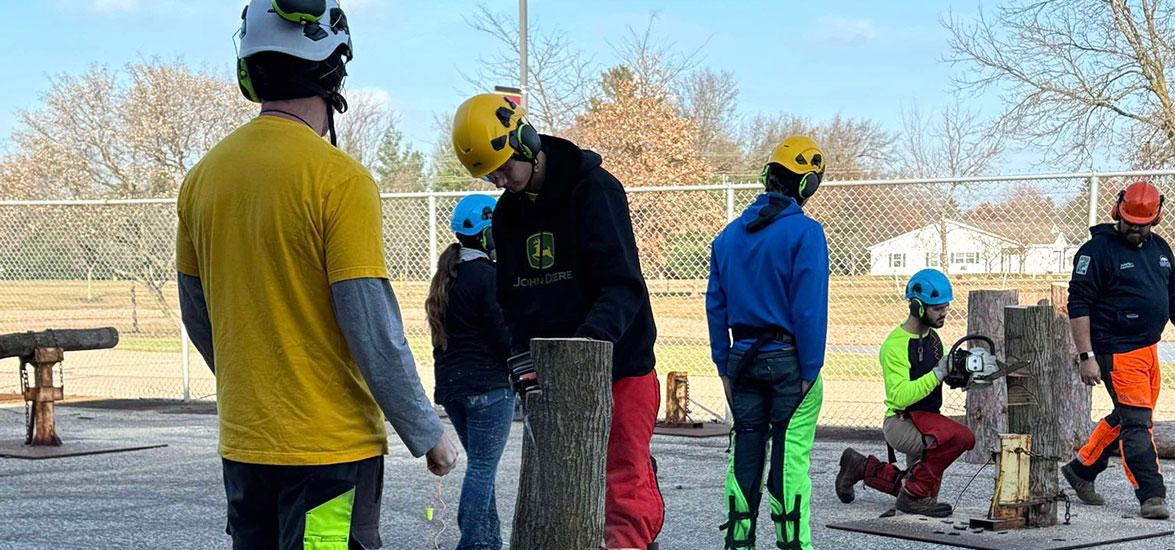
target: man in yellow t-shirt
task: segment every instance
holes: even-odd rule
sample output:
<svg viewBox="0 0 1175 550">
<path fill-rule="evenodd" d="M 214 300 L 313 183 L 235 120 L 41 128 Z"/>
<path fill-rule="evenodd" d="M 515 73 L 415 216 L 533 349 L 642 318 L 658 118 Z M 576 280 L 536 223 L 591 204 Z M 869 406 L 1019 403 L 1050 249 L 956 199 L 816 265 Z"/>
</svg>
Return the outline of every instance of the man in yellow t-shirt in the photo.
<svg viewBox="0 0 1175 550">
<path fill-rule="evenodd" d="M 253 0 L 244 14 L 238 72 L 243 94 L 262 104 L 261 114 L 221 141 L 188 173 L 178 197 L 177 266 L 183 319 L 196 346 L 215 373 L 229 532 L 235 548 L 339 548 L 355 542 L 367 548 L 380 548 L 379 511 L 387 437 L 382 420 L 386 416 L 414 457 L 428 454 L 428 469 L 442 476 L 454 466 L 457 455 L 421 387 L 384 266 L 379 193 L 367 170 L 321 138 L 329 129 L 333 137 L 333 110 L 346 110 L 339 91 L 351 51 L 346 19 L 335 0 L 326 0 L 323 13 L 303 13 L 296 2 Z"/>
</svg>

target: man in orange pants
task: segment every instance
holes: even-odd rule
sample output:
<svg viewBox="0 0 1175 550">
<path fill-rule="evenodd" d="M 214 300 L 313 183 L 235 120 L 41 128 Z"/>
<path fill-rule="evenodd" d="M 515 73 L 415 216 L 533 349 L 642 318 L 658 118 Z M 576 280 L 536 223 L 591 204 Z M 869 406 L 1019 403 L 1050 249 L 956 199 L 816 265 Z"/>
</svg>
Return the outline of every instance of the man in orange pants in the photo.
<svg viewBox="0 0 1175 550">
<path fill-rule="evenodd" d="M 1125 472 L 1136 492 L 1142 518 L 1167 519 L 1166 492 L 1152 435 L 1152 413 L 1159 394 L 1160 380 L 1157 344 L 1168 319 L 1175 320 L 1175 280 L 1172 276 L 1172 252 L 1168 244 L 1151 230 L 1160 220 L 1164 198 L 1152 184 L 1142 181 L 1131 184 L 1119 194 L 1111 215 L 1115 223 L 1091 227 L 1091 239 L 1082 246 L 1075 257 L 1068 304 L 1071 325 L 1082 381 L 1092 386 L 1104 381 L 1115 408 L 1100 421 L 1076 458 L 1062 468 L 1062 474 L 1085 504 L 1102 505 L 1106 500 L 1094 490 L 1094 480 L 1107 466 L 1110 447 L 1117 445 Z"/>
</svg>

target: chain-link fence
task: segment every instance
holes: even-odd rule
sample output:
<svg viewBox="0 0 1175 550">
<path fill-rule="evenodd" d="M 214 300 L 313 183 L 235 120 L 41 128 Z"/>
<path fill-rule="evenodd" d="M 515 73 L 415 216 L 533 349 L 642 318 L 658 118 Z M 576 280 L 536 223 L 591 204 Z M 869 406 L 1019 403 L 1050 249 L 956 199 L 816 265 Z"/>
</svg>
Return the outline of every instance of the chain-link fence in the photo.
<svg viewBox="0 0 1175 550">
<path fill-rule="evenodd" d="M 878 346 L 907 313 L 902 291 L 909 275 L 926 266 L 947 270 L 956 286 L 956 302 L 942 336 L 949 343 L 964 335 L 968 291 L 983 289 L 1016 289 L 1023 305 L 1050 297 L 1054 284 L 1066 284 L 1074 250 L 1087 238 L 1089 225 L 1106 221 L 1118 191 L 1133 179 L 1147 178 L 1167 192 L 1175 181 L 1174 171 L 1141 173 L 1075 174 L 958 179 L 827 182 L 805 210 L 826 226 L 832 271 L 823 424 L 862 427 L 881 425 L 884 393 L 877 358 Z M 115 326 L 121 333 L 120 345 L 114 350 L 69 353 L 64 364 L 64 384 L 68 396 L 214 398 L 214 379 L 181 331 L 174 279 L 174 200 L 118 201 L 0 201 L 0 333 L 57 328 Z M 729 182 L 721 184 L 629 189 L 632 217 L 659 333 L 656 352 L 659 372 L 684 371 L 690 373 L 693 416 L 699 419 L 724 416 L 724 399 L 709 356 L 704 303 L 710 241 L 760 192 L 758 184 Z M 432 390 L 431 354 L 423 305 L 437 254 L 452 241 L 447 217 L 463 193 L 411 193 L 384 195 L 384 238 L 387 262 L 423 382 Z M 1175 385 L 1175 347 L 1169 330 L 1160 351 L 1166 385 Z M 0 360 L 0 395 L 18 391 L 17 362 Z M 962 414 L 963 395 L 948 391 L 946 414 Z M 1158 407 L 1159 418 L 1175 418 L 1175 403 L 1165 395 Z M 1095 390 L 1095 415 L 1109 410 L 1108 398 Z"/>
</svg>

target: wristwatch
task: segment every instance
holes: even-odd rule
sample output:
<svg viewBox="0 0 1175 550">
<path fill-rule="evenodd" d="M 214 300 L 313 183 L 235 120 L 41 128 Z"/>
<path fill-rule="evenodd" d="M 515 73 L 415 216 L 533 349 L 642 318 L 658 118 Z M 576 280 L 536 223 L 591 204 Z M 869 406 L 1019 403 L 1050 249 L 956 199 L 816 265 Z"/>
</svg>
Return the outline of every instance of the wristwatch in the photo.
<svg viewBox="0 0 1175 550">
<path fill-rule="evenodd" d="M 1079 363 L 1079 364 L 1090 359 L 1094 358 L 1094 353 L 1091 351 L 1081 352 L 1076 354 L 1075 358 L 1075 362 Z"/>
</svg>

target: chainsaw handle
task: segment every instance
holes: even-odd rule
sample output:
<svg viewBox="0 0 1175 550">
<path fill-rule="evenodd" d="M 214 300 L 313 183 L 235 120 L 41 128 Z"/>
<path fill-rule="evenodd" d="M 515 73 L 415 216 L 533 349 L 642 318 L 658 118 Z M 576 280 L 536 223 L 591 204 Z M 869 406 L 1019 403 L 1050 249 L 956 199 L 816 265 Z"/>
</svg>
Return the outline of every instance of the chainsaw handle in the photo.
<svg viewBox="0 0 1175 550">
<path fill-rule="evenodd" d="M 971 334 L 962 337 L 954 343 L 950 349 L 948 356 L 953 358 L 956 352 L 963 343 L 971 341 L 980 341 L 986 343 L 989 349 L 994 356 L 996 352 L 994 341 L 988 336 L 980 334 Z"/>
</svg>

